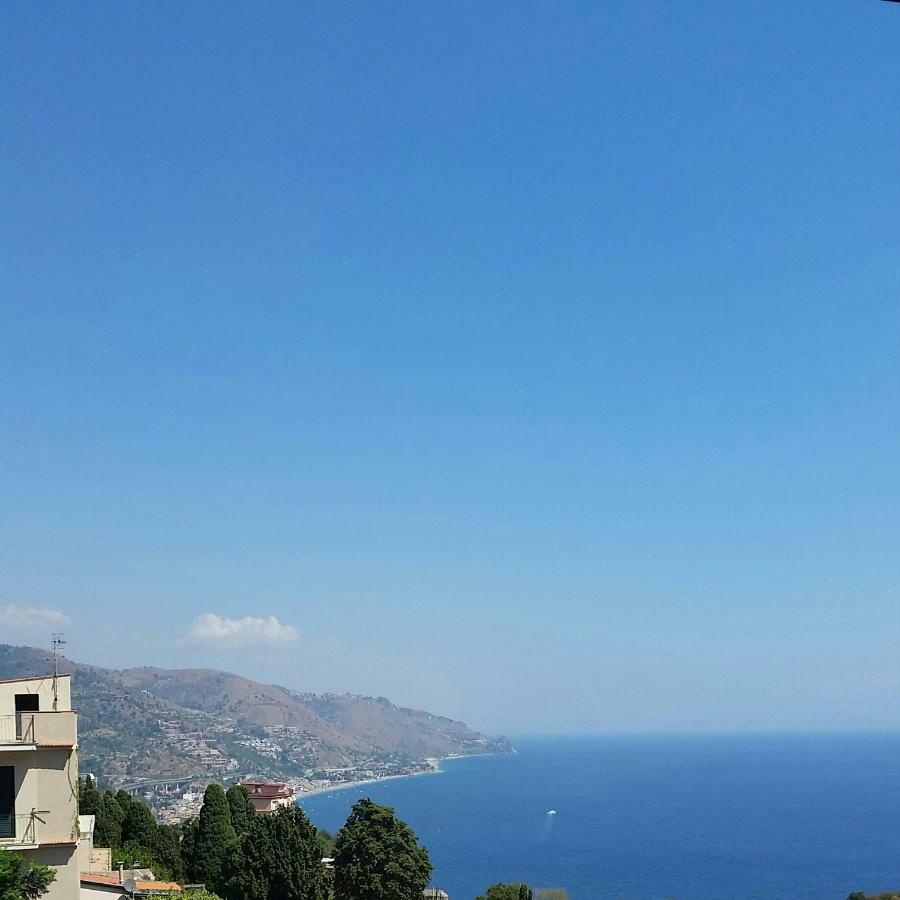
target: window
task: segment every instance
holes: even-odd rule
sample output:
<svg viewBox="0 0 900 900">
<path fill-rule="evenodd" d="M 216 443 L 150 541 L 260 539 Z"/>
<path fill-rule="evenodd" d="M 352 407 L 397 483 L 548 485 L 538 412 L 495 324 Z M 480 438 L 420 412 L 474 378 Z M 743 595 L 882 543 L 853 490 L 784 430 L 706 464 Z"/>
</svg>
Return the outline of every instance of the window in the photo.
<svg viewBox="0 0 900 900">
<path fill-rule="evenodd" d="M 15 821 L 15 792 L 14 766 L 0 766 L 0 838 L 11 838 L 16 836 Z"/>
</svg>

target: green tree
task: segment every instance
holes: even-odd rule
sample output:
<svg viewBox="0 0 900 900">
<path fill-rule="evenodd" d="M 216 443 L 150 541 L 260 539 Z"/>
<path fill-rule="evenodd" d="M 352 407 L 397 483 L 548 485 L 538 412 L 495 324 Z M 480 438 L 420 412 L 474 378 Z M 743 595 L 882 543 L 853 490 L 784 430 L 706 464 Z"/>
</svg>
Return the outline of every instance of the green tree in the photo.
<svg viewBox="0 0 900 900">
<path fill-rule="evenodd" d="M 414 832 L 394 815 L 394 810 L 365 799 L 355 804 L 347 821 L 336 837 L 334 881 L 336 900 L 420 900 L 431 874 L 432 868 L 426 848 L 419 846 Z"/>
<path fill-rule="evenodd" d="M 122 825 L 125 815 L 124 811 L 115 797 L 109 790 L 102 795 L 97 809 L 94 836 L 95 847 L 110 848 L 119 846 L 123 843 L 122 834 Z"/>
<path fill-rule="evenodd" d="M 184 881 L 185 874 L 180 845 L 181 831 L 176 825 L 158 825 L 153 842 L 149 848 L 159 863 L 169 871 L 171 879 L 179 882 Z M 156 873 L 158 878 L 162 876 Z"/>
<path fill-rule="evenodd" d="M 121 825 L 123 843 L 133 843 L 149 849 L 153 846 L 157 834 L 158 826 L 154 816 L 148 805 L 143 802 L 132 797 L 126 793 L 120 791 L 116 796 L 116 800 L 123 811 L 123 817 Z"/>
<path fill-rule="evenodd" d="M 229 880 L 226 894 L 234 900 L 326 900 L 328 895 L 325 870 L 321 863 L 321 856 L 315 828 L 302 810 L 297 807 L 283 808 L 271 815 L 253 817 L 240 842 L 240 851 L 232 857 L 229 866 Z"/>
<path fill-rule="evenodd" d="M 510 884 L 497 883 L 488 888 L 485 895 L 476 898 L 476 900 L 533 900 L 533 893 L 529 887 L 523 883 L 508 883 Z"/>
<path fill-rule="evenodd" d="M 93 779 L 89 776 L 84 779 L 79 779 L 79 813 L 85 815 L 98 815 L 102 801 L 102 795 L 97 789 Z"/>
<path fill-rule="evenodd" d="M 19 855 L 0 848 L 0 900 L 36 900 L 47 892 L 57 876 L 50 867 L 36 864 L 29 865 Z"/>
<path fill-rule="evenodd" d="M 203 883 L 209 890 L 221 892 L 224 885 L 225 862 L 236 849 L 238 840 L 231 824 L 228 803 L 223 788 L 216 784 L 210 784 L 206 789 L 202 806 L 194 836 L 192 857 L 188 874 L 192 882 Z"/>
<path fill-rule="evenodd" d="M 853 892 L 848 896 L 847 900 L 867 900 L 866 895 L 862 892 Z"/>
<path fill-rule="evenodd" d="M 239 839 L 249 828 L 251 821 L 256 813 L 246 788 L 240 784 L 233 784 L 226 793 L 230 813 L 231 823 Z"/>
<path fill-rule="evenodd" d="M 558 888 L 550 888 L 546 889 L 540 889 L 535 892 L 535 900 L 568 900 L 568 896 L 565 890 Z"/>
<path fill-rule="evenodd" d="M 177 894 L 179 900 L 222 900 L 219 896 L 206 891 L 196 890 L 186 890 Z"/>
</svg>

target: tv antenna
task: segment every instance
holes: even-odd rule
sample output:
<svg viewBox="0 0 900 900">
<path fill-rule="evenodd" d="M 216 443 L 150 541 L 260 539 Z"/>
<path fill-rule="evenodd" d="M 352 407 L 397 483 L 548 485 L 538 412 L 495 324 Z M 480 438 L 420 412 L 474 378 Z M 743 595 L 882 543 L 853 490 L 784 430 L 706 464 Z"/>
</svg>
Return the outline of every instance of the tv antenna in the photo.
<svg viewBox="0 0 900 900">
<path fill-rule="evenodd" d="M 51 636 L 51 643 L 53 658 L 53 708 L 55 712 L 58 707 L 58 659 L 60 648 L 67 645 L 62 632 L 53 632 Z"/>
</svg>

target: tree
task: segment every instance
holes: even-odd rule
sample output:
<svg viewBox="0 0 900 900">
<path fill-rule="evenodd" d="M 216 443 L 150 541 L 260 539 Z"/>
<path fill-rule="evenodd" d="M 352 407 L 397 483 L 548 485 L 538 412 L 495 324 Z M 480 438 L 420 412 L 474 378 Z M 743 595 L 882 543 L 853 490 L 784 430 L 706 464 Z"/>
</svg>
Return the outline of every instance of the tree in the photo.
<svg viewBox="0 0 900 900">
<path fill-rule="evenodd" d="M 228 803 L 223 788 L 216 784 L 210 784 L 206 789 L 193 843 L 193 852 L 188 874 L 192 881 L 205 884 L 210 890 L 221 891 L 224 884 L 224 869 L 226 860 L 235 851 L 237 844 L 236 834 L 231 824 Z"/>
<path fill-rule="evenodd" d="M 488 888 L 485 895 L 476 898 L 476 900 L 533 900 L 533 893 L 529 887 L 523 883 L 508 883 L 510 884 L 497 883 Z"/>
<path fill-rule="evenodd" d="M 124 811 L 115 797 L 109 790 L 102 795 L 97 809 L 94 836 L 95 846 L 109 848 L 119 846 L 123 843 L 122 834 L 122 825 L 125 815 Z"/>
<path fill-rule="evenodd" d="M 180 844 L 181 831 L 176 825 L 158 825 L 153 842 L 149 848 L 154 856 L 164 868 L 168 870 L 172 879 L 179 882 L 184 880 L 184 869 Z M 162 877 L 159 873 L 155 873 L 158 879 Z"/>
<path fill-rule="evenodd" d="M 50 867 L 37 864 L 28 865 L 19 855 L 0 848 L 0 900 L 34 900 L 46 894 L 56 877 L 56 873 Z"/>
<path fill-rule="evenodd" d="M 302 810 L 297 807 L 283 808 L 271 815 L 253 817 L 240 842 L 240 852 L 233 857 L 229 866 L 229 878 L 226 894 L 234 900 L 325 900 L 328 895 L 325 870 L 321 863 L 321 856 L 316 830 Z"/>
<path fill-rule="evenodd" d="M 247 789 L 242 784 L 233 784 L 226 793 L 230 814 L 231 822 L 238 839 L 248 830 L 251 821 L 256 814 L 255 809 L 250 799 Z"/>
<path fill-rule="evenodd" d="M 79 813 L 85 815 L 97 815 L 101 805 L 103 797 L 97 789 L 93 779 L 89 775 L 84 779 L 79 779 Z"/>
<path fill-rule="evenodd" d="M 535 900 L 568 900 L 568 896 L 565 890 L 558 888 L 550 888 L 546 889 L 540 889 L 535 892 Z"/>
<path fill-rule="evenodd" d="M 204 890 L 187 890 L 178 893 L 179 900 L 222 900 L 218 895 L 210 893 Z"/>
<path fill-rule="evenodd" d="M 427 850 L 419 845 L 413 831 L 394 815 L 394 810 L 365 799 L 355 804 L 346 823 L 338 833 L 335 846 L 334 880 L 336 900 L 420 900 L 429 879 L 432 869 Z"/>
<path fill-rule="evenodd" d="M 133 843 L 149 849 L 153 846 L 157 835 L 158 825 L 152 812 L 147 805 L 124 792 L 120 791 L 116 796 L 116 801 L 123 810 L 122 829 L 122 843 Z"/>
</svg>

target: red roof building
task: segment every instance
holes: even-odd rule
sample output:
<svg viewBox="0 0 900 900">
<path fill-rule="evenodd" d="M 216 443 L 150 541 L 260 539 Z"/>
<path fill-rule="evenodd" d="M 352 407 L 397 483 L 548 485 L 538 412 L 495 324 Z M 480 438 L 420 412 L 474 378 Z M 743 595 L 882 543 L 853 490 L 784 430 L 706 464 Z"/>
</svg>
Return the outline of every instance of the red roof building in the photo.
<svg viewBox="0 0 900 900">
<path fill-rule="evenodd" d="M 247 791 L 254 808 L 259 813 L 274 813 L 278 808 L 289 807 L 294 803 L 294 794 L 286 784 L 278 782 L 241 781 L 240 783 Z"/>
</svg>

